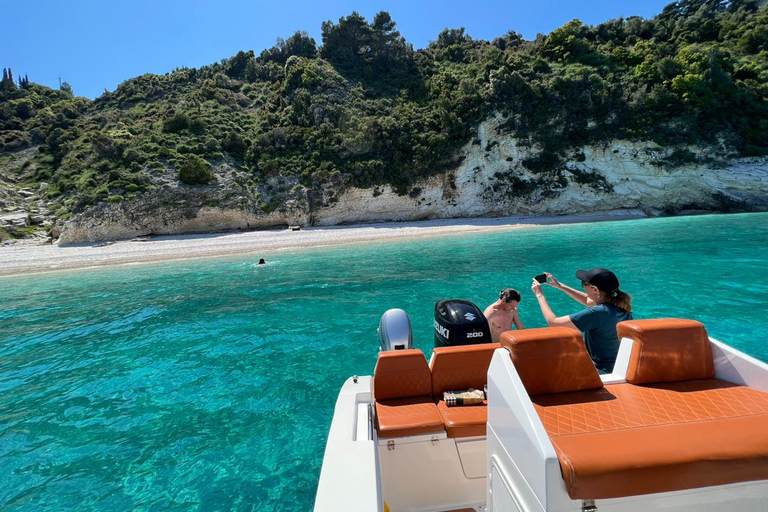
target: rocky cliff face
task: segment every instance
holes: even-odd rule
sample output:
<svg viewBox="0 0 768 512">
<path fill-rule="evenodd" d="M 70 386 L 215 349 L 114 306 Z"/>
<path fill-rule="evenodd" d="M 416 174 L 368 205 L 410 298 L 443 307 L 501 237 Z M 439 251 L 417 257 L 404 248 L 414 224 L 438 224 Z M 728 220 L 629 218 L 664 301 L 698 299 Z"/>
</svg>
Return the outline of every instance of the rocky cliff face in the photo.
<svg viewBox="0 0 768 512">
<path fill-rule="evenodd" d="M 583 147 L 557 169 L 537 173 L 523 166 L 524 161 L 538 154 L 538 149 L 520 145 L 518 141 L 497 133 L 498 121 L 490 118 L 478 128 L 478 138 L 464 147 L 464 161 L 456 170 L 419 182 L 409 195 L 399 196 L 388 185 L 371 189 L 350 189 L 336 196 L 330 190 L 320 205 L 311 207 L 305 194 L 297 193 L 284 197 L 280 207 L 268 214 L 244 196 L 231 201 L 233 192 L 222 186 L 190 187 L 148 193 L 133 201 L 101 205 L 82 214 L 65 225 L 59 242 L 63 244 L 125 238 L 146 234 L 171 234 L 271 227 L 290 224 L 319 225 L 380 221 L 397 221 L 465 217 L 522 215 L 555 215 L 631 209 L 644 211 L 648 216 L 692 209 L 719 211 L 768 211 L 768 158 L 724 159 L 714 149 L 688 148 L 680 155 L 680 147 L 673 151 L 647 142 L 614 141 L 602 147 Z"/>
<path fill-rule="evenodd" d="M 40 183 L 36 188 L 29 188 L 26 184 L 29 178 L 30 169 L 26 169 L 22 166 L 37 152 L 37 147 L 32 147 L 17 152 L 11 155 L 8 161 L 0 169 L 0 241 L 11 235 L 25 237 L 25 241 L 30 244 L 42 244 L 50 239 L 50 232 L 54 230 L 53 212 L 49 210 L 44 194 L 47 183 Z M 11 168 L 15 172 L 8 172 Z"/>
<path fill-rule="evenodd" d="M 306 200 L 298 200 L 286 195 L 280 196 L 281 204 L 279 208 L 267 213 L 258 197 L 228 183 L 207 186 L 183 186 L 165 187 L 143 194 L 140 198 L 115 204 L 100 204 L 65 224 L 59 240 L 62 245 L 84 242 L 125 239 L 143 235 L 164 235 L 257 229 L 300 224 L 308 217 Z"/>
<path fill-rule="evenodd" d="M 543 176 L 526 169 L 521 162 L 537 154 L 536 148 L 520 147 L 516 140 L 496 135 L 496 120 L 488 120 L 478 130 L 479 139 L 465 148 L 466 158 L 455 172 L 426 180 L 417 187 L 418 194 L 399 196 L 388 187 L 372 190 L 352 189 L 340 196 L 336 202 L 314 213 L 314 223 L 320 225 L 381 220 L 410 220 L 438 218 L 519 215 L 554 215 L 630 209 L 640 209 L 648 215 L 694 209 L 721 211 L 762 211 L 768 209 L 768 158 L 733 159 L 725 163 L 718 161 L 712 150 L 689 148 L 685 154 L 701 163 L 679 164 L 668 160 L 674 153 L 651 143 L 614 142 L 603 147 L 584 147 L 559 171 Z"/>
</svg>

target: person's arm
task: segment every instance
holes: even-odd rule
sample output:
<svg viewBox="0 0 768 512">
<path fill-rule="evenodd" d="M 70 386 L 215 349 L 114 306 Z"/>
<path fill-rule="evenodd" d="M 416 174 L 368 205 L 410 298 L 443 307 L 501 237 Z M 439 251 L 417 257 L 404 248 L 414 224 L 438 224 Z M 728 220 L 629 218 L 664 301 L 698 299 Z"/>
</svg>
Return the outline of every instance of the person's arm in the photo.
<svg viewBox="0 0 768 512">
<path fill-rule="evenodd" d="M 489 320 L 494 312 L 497 305 L 498 301 L 497 301 L 487 307 L 484 311 L 484 316 Z"/>
<path fill-rule="evenodd" d="M 576 328 L 569 316 L 556 317 L 556 316 L 550 307 L 543 293 L 541 285 L 534 278 L 532 285 L 532 290 L 535 296 L 536 297 L 545 320 L 549 326 L 558 326 Z"/>
<path fill-rule="evenodd" d="M 513 313 L 513 323 L 514 325 L 518 330 L 525 329 L 525 328 L 520 318 L 519 313 L 516 308 Z"/>
<path fill-rule="evenodd" d="M 570 297 L 580 303 L 587 306 L 592 306 L 597 305 L 590 299 L 589 299 L 586 293 L 563 284 L 558 281 L 551 273 L 545 272 L 545 274 L 548 278 L 548 280 L 545 284 L 551 286 L 564 292 Z"/>
</svg>

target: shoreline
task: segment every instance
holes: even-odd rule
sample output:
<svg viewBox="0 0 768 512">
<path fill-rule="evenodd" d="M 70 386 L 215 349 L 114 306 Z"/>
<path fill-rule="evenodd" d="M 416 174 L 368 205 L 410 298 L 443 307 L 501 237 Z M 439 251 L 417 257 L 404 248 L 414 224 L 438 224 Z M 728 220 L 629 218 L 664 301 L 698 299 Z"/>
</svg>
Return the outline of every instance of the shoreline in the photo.
<svg viewBox="0 0 768 512">
<path fill-rule="evenodd" d="M 492 218 L 439 219 L 420 221 L 389 222 L 303 228 L 297 231 L 285 229 L 198 234 L 153 236 L 143 241 L 124 240 L 112 242 L 77 244 L 64 246 L 52 245 L 30 246 L 0 246 L 0 278 L 136 264 L 147 264 L 163 262 L 251 254 L 260 257 L 282 251 L 371 242 L 391 241 L 436 236 L 506 230 L 547 225 L 649 218 L 637 209 L 596 213 L 555 216 L 523 216 Z"/>
</svg>

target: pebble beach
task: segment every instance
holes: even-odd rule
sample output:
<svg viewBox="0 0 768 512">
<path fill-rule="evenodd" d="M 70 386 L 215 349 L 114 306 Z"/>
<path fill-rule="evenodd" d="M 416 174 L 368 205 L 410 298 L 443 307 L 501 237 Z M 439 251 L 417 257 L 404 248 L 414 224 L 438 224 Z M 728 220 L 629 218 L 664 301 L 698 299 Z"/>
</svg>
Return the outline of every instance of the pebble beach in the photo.
<svg viewBox="0 0 768 512">
<path fill-rule="evenodd" d="M 495 230 L 518 229 L 540 225 L 626 219 L 644 217 L 638 210 L 591 214 L 544 217 L 516 217 L 430 220 L 414 222 L 395 222 L 323 227 L 309 227 L 296 230 L 284 229 L 221 233 L 142 237 L 137 239 L 61 246 L 56 244 L 35 246 L 16 244 L 0 246 L 0 277 L 5 277 L 119 265 L 142 264 L 165 261 L 249 254 L 269 261 L 270 254 L 280 251 L 312 248 L 333 245 L 384 241 L 418 237 L 439 236 Z"/>
</svg>

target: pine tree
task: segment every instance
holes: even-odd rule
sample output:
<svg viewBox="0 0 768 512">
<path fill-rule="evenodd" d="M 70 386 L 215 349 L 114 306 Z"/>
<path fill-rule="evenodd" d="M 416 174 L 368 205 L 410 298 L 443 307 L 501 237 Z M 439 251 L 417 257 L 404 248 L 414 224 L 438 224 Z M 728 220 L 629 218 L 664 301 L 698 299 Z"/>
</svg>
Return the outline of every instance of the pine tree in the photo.
<svg viewBox="0 0 768 512">
<path fill-rule="evenodd" d="M 0 90 L 7 92 L 8 91 L 12 91 L 16 89 L 16 85 L 13 79 L 12 70 L 9 68 L 3 68 L 3 78 L 1 83 L 0 81 Z"/>
</svg>

